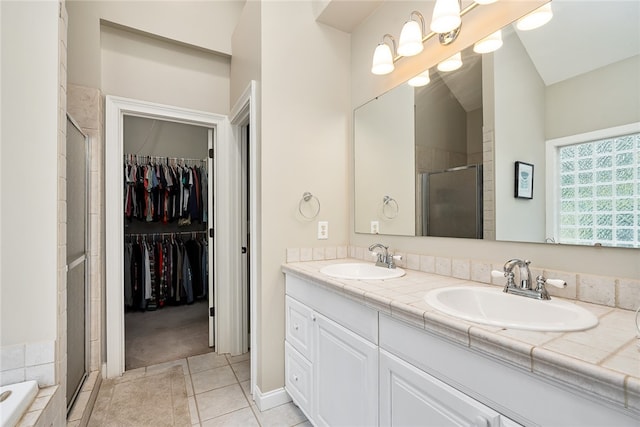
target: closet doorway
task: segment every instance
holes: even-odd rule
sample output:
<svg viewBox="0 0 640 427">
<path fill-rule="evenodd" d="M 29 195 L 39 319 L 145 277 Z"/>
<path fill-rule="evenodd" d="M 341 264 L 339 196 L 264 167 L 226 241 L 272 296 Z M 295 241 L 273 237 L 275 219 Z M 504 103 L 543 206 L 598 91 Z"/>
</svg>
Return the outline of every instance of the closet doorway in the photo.
<svg viewBox="0 0 640 427">
<path fill-rule="evenodd" d="M 226 352 L 221 344 L 227 332 L 220 328 L 220 322 L 230 317 L 229 310 L 233 309 L 227 289 L 235 282 L 230 265 L 240 261 L 238 241 L 231 238 L 233 227 L 229 226 L 229 201 L 233 194 L 226 163 L 231 151 L 228 142 L 230 127 L 226 116 L 108 95 L 105 99 L 105 184 L 106 314 L 106 378 L 113 378 L 122 375 L 125 370 L 125 285 L 124 281 L 125 261 L 125 203 L 126 193 L 123 165 L 128 160 L 125 152 L 124 135 L 126 118 L 135 117 L 207 128 L 208 136 L 207 156 L 209 185 L 208 192 L 209 206 L 206 233 L 208 244 L 209 288 L 207 292 L 209 323 L 209 347 L 215 347 L 216 352 Z M 153 313 L 147 310 L 141 314 L 161 314 L 162 309 L 157 309 L 158 299 Z M 193 231 L 189 231 L 188 237 L 202 238 Z M 155 157 L 179 157 L 182 162 L 181 155 L 163 155 Z M 143 155 L 154 155 L 140 151 L 138 159 Z M 180 145 L 183 141 L 173 141 L 173 145 Z M 137 241 L 139 236 L 130 236 Z M 219 257 L 226 262 L 218 262 Z M 153 292 L 148 301 L 153 300 Z M 222 152 L 218 159 L 217 152 Z"/>
<path fill-rule="evenodd" d="M 215 128 L 153 118 L 125 115 L 123 119 L 123 163 L 125 174 L 124 235 L 125 370 L 135 369 L 206 353 L 214 350 L 214 330 L 209 328 L 209 294 L 215 292 L 208 275 L 215 273 L 209 264 L 209 225 L 214 219 L 209 207 L 209 177 L 213 172 L 209 166 L 209 149 L 212 144 Z"/>
</svg>

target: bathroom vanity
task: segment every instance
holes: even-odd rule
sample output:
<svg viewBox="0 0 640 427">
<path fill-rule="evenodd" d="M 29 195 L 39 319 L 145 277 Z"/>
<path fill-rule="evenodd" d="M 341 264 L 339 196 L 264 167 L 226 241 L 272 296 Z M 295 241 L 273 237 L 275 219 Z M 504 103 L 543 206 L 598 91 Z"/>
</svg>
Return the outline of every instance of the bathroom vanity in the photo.
<svg viewBox="0 0 640 427">
<path fill-rule="evenodd" d="M 313 424 L 318 426 L 435 425 L 511 426 L 518 425 L 638 425 L 640 418 L 639 378 L 633 374 L 612 370 L 550 350 L 540 343 L 561 340 L 569 333 L 536 333 L 486 326 L 460 320 L 439 313 L 421 300 L 420 295 L 438 287 L 478 283 L 409 270 L 406 276 L 384 281 L 341 280 L 325 276 L 318 271 L 329 261 L 288 263 L 282 267 L 286 277 L 285 389 Z M 597 339 L 599 327 L 606 328 L 608 324 L 580 333 Z M 616 308 L 600 311 L 594 306 L 597 315 L 618 315 Z"/>
</svg>

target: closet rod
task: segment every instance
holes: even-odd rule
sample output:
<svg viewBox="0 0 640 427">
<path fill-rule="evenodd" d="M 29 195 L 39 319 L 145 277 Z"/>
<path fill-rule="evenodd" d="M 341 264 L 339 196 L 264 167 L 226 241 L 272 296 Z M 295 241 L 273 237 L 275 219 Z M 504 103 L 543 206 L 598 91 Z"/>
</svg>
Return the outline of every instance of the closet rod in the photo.
<svg viewBox="0 0 640 427">
<path fill-rule="evenodd" d="M 158 156 L 149 155 L 131 154 L 124 154 L 123 157 L 124 162 L 146 163 L 149 162 L 166 162 L 168 161 L 182 164 L 199 162 L 203 163 L 207 163 L 207 158 L 190 158 Z"/>
<path fill-rule="evenodd" d="M 137 233 L 125 233 L 126 238 L 127 237 L 150 236 L 161 236 L 159 237 L 166 236 L 177 235 L 200 234 L 206 234 L 208 230 L 202 230 L 198 231 L 186 231 L 164 232 L 159 232 Z"/>
</svg>

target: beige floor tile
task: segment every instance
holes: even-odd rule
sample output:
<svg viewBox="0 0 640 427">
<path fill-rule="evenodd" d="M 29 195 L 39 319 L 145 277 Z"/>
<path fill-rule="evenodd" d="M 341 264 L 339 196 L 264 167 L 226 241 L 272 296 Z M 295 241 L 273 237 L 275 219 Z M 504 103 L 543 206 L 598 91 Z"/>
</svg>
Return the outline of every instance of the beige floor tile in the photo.
<svg viewBox="0 0 640 427">
<path fill-rule="evenodd" d="M 195 373 L 215 368 L 228 365 L 227 358 L 223 355 L 219 355 L 213 352 L 187 358 L 188 361 L 189 369 L 192 374 Z"/>
<path fill-rule="evenodd" d="M 226 356 L 230 364 L 232 364 L 248 360 L 250 360 L 250 352 L 248 352 L 241 355 L 233 356 L 226 354 Z"/>
<path fill-rule="evenodd" d="M 235 411 L 242 408 L 248 407 L 249 405 L 238 383 L 236 383 L 226 387 L 220 388 L 196 395 L 196 400 L 198 407 L 201 422 Z"/>
<path fill-rule="evenodd" d="M 183 375 L 189 375 L 189 370 L 186 359 L 179 359 L 177 360 L 171 361 L 149 366 L 146 369 L 146 375 L 153 375 L 164 372 L 168 371 L 177 366 L 181 367 L 183 371 Z"/>
<path fill-rule="evenodd" d="M 193 388 L 196 395 L 200 393 L 227 386 L 233 384 L 237 384 L 236 378 L 230 366 L 225 366 L 216 368 L 196 373 L 192 375 Z"/>
<path fill-rule="evenodd" d="M 196 397 L 192 396 L 188 398 L 189 408 L 192 426 L 194 424 L 199 424 L 199 421 L 200 422 L 196 403 L 195 398 Z"/>
<path fill-rule="evenodd" d="M 231 367 L 236 375 L 239 382 L 245 381 L 250 379 L 250 361 L 249 360 L 236 363 L 232 364 Z"/>
<path fill-rule="evenodd" d="M 251 383 L 250 378 L 249 380 L 243 381 L 240 384 L 245 395 L 250 402 L 254 401 L 253 400 L 251 393 L 250 386 L 251 388 Z"/>
<path fill-rule="evenodd" d="M 261 426 L 265 427 L 288 426 L 294 426 L 303 422 L 306 421 L 305 415 L 301 412 L 299 408 L 292 403 L 287 403 L 262 412 L 257 411 L 257 416 Z"/>
<path fill-rule="evenodd" d="M 259 425 L 253 412 L 249 407 L 247 407 L 206 421 L 202 423 L 202 427 L 218 427 L 227 426 L 258 427 Z"/>
</svg>

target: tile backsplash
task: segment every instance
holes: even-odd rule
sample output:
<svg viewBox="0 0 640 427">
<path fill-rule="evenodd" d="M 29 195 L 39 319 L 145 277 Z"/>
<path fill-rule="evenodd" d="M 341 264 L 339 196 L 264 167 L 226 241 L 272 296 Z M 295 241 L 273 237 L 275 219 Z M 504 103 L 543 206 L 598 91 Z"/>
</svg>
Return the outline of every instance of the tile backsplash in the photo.
<svg viewBox="0 0 640 427">
<path fill-rule="evenodd" d="M 531 268 L 532 278 L 541 275 L 547 278 L 561 279 L 567 283 L 567 288 L 561 289 L 551 286 L 547 287 L 549 294 L 554 296 L 629 310 L 636 310 L 640 305 L 640 280 L 586 274 L 546 269 L 542 267 Z M 430 273 L 499 286 L 504 285 L 504 279 L 491 277 L 491 270 L 502 270 L 504 262 L 498 261 L 494 262 L 405 253 L 396 250 L 395 254 L 403 257 L 396 263 L 402 268 Z M 286 253 L 287 263 L 294 262 L 342 259 L 347 257 L 366 261 L 374 261 L 367 248 L 355 246 L 337 246 L 339 247 L 303 248 L 287 248 Z"/>
<path fill-rule="evenodd" d="M 55 341 L 44 341 L 41 342 L 4 346 L 0 348 L 0 385 L 6 385 L 35 379 L 40 387 L 50 386 L 55 384 Z"/>
</svg>

